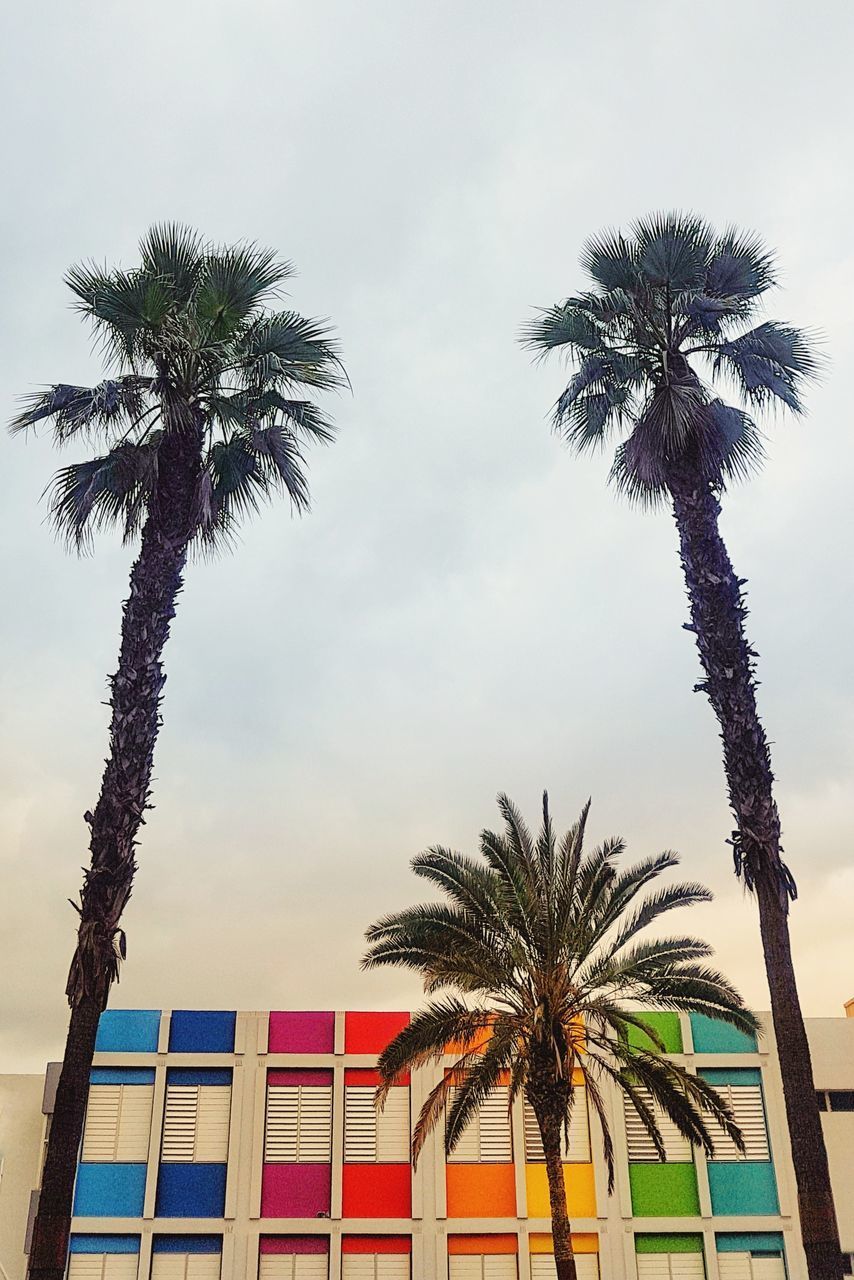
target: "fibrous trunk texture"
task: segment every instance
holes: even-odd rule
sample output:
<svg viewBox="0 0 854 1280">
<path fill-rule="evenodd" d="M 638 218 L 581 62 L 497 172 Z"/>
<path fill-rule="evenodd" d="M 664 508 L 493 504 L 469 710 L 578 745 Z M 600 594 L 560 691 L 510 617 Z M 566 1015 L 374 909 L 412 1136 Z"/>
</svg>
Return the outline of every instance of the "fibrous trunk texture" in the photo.
<svg viewBox="0 0 854 1280">
<path fill-rule="evenodd" d="M 526 1089 L 526 1094 L 535 1114 L 542 1139 L 549 1191 L 554 1255 L 557 1280 L 577 1280 L 577 1272 L 572 1243 L 570 1222 L 568 1214 L 563 1162 L 561 1158 L 561 1136 L 566 1116 L 566 1110 L 570 1088 L 564 1079 L 550 1079 L 548 1074 L 535 1072 Z"/>
<path fill-rule="evenodd" d="M 50 1130 L 28 1268 L 29 1280 L 62 1280 L 66 1266 L 73 1191 L 99 1016 L 104 1009 L 124 951 L 124 936 L 118 924 L 133 887 L 136 837 L 149 801 L 153 756 L 160 725 L 160 704 L 164 680 L 161 660 L 182 583 L 201 467 L 202 424 L 189 410 L 164 414 L 168 427 L 158 453 L 158 476 L 123 612 L 119 664 L 111 683 L 110 745 L 95 813 L 89 814 L 91 858 L 80 895 L 78 939 L 66 986 L 71 1015 Z"/>
<path fill-rule="evenodd" d="M 733 835 L 736 870 L 755 893 L 798 1192 L 799 1215 L 810 1280 L 842 1280 L 842 1259 L 827 1157 L 814 1086 L 810 1052 L 798 995 L 789 935 L 788 906 L 795 884 L 781 859 L 780 822 L 774 796 L 769 747 L 756 705 L 754 671 L 755 654 L 745 638 L 744 580 L 736 578 L 718 524 L 720 505 L 710 485 L 687 467 L 670 475 L 670 485 L 694 632 L 705 679 L 696 687 L 707 694 L 720 726 L 729 796 L 737 827 Z"/>
</svg>

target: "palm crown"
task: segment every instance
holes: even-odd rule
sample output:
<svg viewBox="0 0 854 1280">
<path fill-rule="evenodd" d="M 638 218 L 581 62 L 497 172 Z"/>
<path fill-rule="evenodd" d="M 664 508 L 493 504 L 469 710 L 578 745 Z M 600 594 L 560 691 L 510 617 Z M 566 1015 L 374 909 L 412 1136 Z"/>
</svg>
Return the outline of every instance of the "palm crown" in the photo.
<svg viewBox="0 0 854 1280">
<path fill-rule="evenodd" d="M 666 493 L 670 469 L 687 465 L 719 490 L 759 465 L 763 457 L 762 438 L 753 412 L 778 403 L 800 413 L 803 382 L 817 373 L 817 359 L 805 332 L 770 320 L 756 324 L 761 297 L 776 283 L 772 257 L 757 237 L 731 229 L 719 234 L 694 215 L 661 214 L 637 221 L 626 235 L 606 232 L 587 241 L 580 262 L 592 279 L 594 288 L 544 310 L 525 328 L 522 342 L 543 355 L 560 347 L 578 368 L 554 408 L 554 423 L 571 447 L 580 451 L 606 443 L 612 434 L 628 433 L 616 453 L 611 476 L 631 497 L 654 502 Z M 733 406 L 714 394 L 712 385 L 728 378 L 742 404 Z M 698 362 L 709 376 L 705 382 L 696 369 Z"/>
<path fill-rule="evenodd" d="M 446 1145 L 451 1151 L 477 1108 L 501 1080 L 510 1079 L 510 1101 L 522 1090 L 540 1119 L 542 1106 L 557 1106 L 560 1123 L 567 1126 L 572 1105 L 574 1072 L 580 1072 L 602 1125 L 604 1152 L 613 1184 L 613 1148 L 603 1101 L 602 1082 L 613 1080 L 635 1106 L 662 1159 L 665 1155 L 655 1107 L 670 1117 L 684 1136 L 711 1152 L 714 1146 L 704 1113 L 742 1145 L 740 1135 L 725 1104 L 710 1085 L 663 1056 L 661 1039 L 624 1002 L 628 1000 L 663 1009 L 699 1011 L 752 1031 L 757 1022 L 728 981 L 705 963 L 712 948 L 690 935 L 640 940 L 639 935 L 672 908 L 710 900 L 710 891 L 696 883 L 675 883 L 644 895 L 643 890 L 679 861 L 670 851 L 619 870 L 624 841 L 612 838 L 585 854 L 583 842 L 589 803 L 568 833 L 558 841 L 544 795 L 542 828 L 535 839 L 508 798 L 499 796 L 504 833 L 482 832 L 479 860 L 436 846 L 412 860 L 415 873 L 443 890 L 444 902 L 413 907 L 383 918 L 366 933 L 370 944 L 363 966 L 400 965 L 420 973 L 428 993 L 449 992 L 427 1004 L 385 1050 L 378 1064 L 384 1080 L 380 1100 L 399 1076 L 414 1066 L 443 1062 L 451 1044 L 459 1047 L 455 1063 L 428 1097 L 414 1131 L 413 1153 L 416 1158 L 428 1133 L 447 1110 Z M 631 1029 L 643 1029 L 653 1047 L 641 1048 Z"/>
<path fill-rule="evenodd" d="M 143 524 L 156 486 L 159 447 L 168 431 L 181 429 L 188 414 L 202 430 L 202 459 L 194 505 L 193 538 L 208 546 L 230 536 L 238 519 L 277 489 L 286 492 L 296 510 L 306 509 L 309 496 L 302 449 L 306 442 L 332 439 L 332 423 L 303 392 L 337 387 L 343 379 L 335 345 L 325 324 L 290 311 L 265 309 L 293 268 L 252 243 L 229 247 L 212 246 L 187 227 L 154 226 L 140 244 L 141 265 L 133 270 L 105 270 L 86 265 L 73 268 L 66 277 L 80 311 L 90 320 L 118 369 L 113 375 L 92 388 L 58 384 L 31 398 L 11 425 L 17 431 L 49 419 L 60 446 L 81 436 L 107 447 L 98 457 L 60 469 L 50 488 L 50 513 L 56 528 L 79 547 L 86 544 L 93 529 L 119 524 L 128 540 Z"/>
</svg>

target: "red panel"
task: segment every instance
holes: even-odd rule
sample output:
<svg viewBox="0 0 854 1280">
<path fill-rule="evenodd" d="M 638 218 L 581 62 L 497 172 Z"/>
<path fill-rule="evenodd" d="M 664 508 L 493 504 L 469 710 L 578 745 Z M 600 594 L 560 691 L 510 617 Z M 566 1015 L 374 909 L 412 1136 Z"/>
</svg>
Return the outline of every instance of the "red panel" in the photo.
<svg viewBox="0 0 854 1280">
<path fill-rule="evenodd" d="M 355 1068 L 345 1068 L 345 1085 L 358 1086 L 371 1086 L 375 1087 L 382 1083 L 382 1078 L 379 1072 L 371 1069 Z M 397 1085 L 409 1085 L 411 1076 L 407 1072 L 396 1080 Z"/>
<path fill-rule="evenodd" d="M 407 1164 L 345 1164 L 343 1170 L 343 1190 L 342 1215 L 346 1218 L 411 1218 L 411 1167 Z"/>
<path fill-rule="evenodd" d="M 345 1235 L 342 1240 L 342 1253 L 379 1254 L 399 1254 L 411 1252 L 411 1236 L 371 1236 Z"/>
<path fill-rule="evenodd" d="M 408 1012 L 346 1012 L 345 1017 L 345 1052 L 359 1054 L 379 1054 L 403 1027 L 409 1024 L 410 1016 Z"/>
</svg>

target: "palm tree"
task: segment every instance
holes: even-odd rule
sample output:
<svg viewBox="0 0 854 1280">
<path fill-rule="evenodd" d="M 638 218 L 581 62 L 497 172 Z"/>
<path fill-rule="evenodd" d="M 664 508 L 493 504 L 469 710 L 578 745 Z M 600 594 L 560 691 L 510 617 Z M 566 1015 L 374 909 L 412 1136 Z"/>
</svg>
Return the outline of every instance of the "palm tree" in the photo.
<svg viewBox="0 0 854 1280">
<path fill-rule="evenodd" d="M 413 1158 L 416 1162 L 426 1137 L 446 1112 L 445 1145 L 450 1153 L 481 1103 L 498 1084 L 509 1079 L 510 1103 L 521 1093 L 532 1107 L 542 1139 L 549 1188 L 557 1280 L 576 1280 L 561 1153 L 561 1134 L 567 1129 L 573 1105 L 573 1074 L 579 1072 L 601 1125 L 610 1192 L 614 1181 L 613 1147 L 602 1087 L 612 1081 L 636 1109 L 662 1160 L 665 1152 L 656 1114 L 665 1113 L 691 1142 L 712 1153 L 713 1141 L 705 1115 L 741 1144 L 741 1135 L 722 1099 L 710 1085 L 662 1055 L 663 1043 L 625 1003 L 629 1000 L 662 1009 L 700 1011 L 750 1031 L 757 1023 L 729 982 L 706 963 L 710 946 L 690 936 L 642 939 L 638 936 L 671 909 L 709 900 L 711 893 L 698 883 L 678 883 L 643 894 L 663 872 L 677 865 L 679 857 L 670 851 L 620 869 L 624 841 L 611 838 L 587 854 L 582 850 L 589 803 L 568 833 L 558 841 L 544 794 L 542 829 L 534 839 L 510 799 L 498 797 L 504 833 L 481 832 L 479 860 L 436 846 L 412 860 L 415 873 L 440 889 L 445 901 L 414 907 L 385 917 L 369 929 L 364 967 L 403 966 L 421 975 L 426 993 L 447 992 L 417 1013 L 380 1056 L 378 1106 L 400 1075 L 418 1066 L 443 1063 L 450 1044 L 460 1047 L 454 1063 L 428 1096 L 413 1132 Z M 642 1028 L 653 1044 L 651 1050 L 630 1045 L 631 1029 Z"/>
<path fill-rule="evenodd" d="M 332 424 L 306 395 L 340 385 L 343 373 L 327 325 L 268 305 L 292 269 L 272 252 L 250 244 L 217 248 L 184 226 L 155 226 L 140 243 L 141 265 L 129 271 L 77 265 L 66 276 L 78 309 L 92 324 L 115 368 L 110 377 L 91 388 L 59 384 L 30 399 L 11 426 L 15 431 L 50 422 L 57 446 L 82 440 L 101 449 L 96 456 L 60 469 L 49 488 L 49 510 L 55 529 L 79 551 L 89 546 L 92 531 L 120 526 L 126 543 L 140 542 L 123 611 L 118 669 L 111 679 L 109 748 L 97 805 L 87 815 L 91 859 L 80 894 L 78 937 L 67 986 L 71 1015 L 44 1170 L 28 1273 L 39 1280 L 61 1280 L 65 1268 L 73 1188 L 97 1026 L 126 948 L 120 920 L 132 889 L 138 831 L 150 802 L 153 755 L 161 721 L 164 652 L 190 548 L 212 553 L 231 540 L 239 521 L 277 492 L 285 494 L 296 512 L 306 511 L 309 498 L 303 445 L 332 439 Z"/>
<path fill-rule="evenodd" d="M 634 224 L 627 236 L 608 232 L 586 242 L 580 263 L 592 280 L 592 289 L 545 309 L 527 326 L 523 340 L 541 355 L 560 348 L 577 368 L 555 407 L 554 426 L 576 453 L 603 446 L 622 433 L 610 475 L 618 489 L 642 506 L 671 505 L 676 523 L 694 633 L 704 674 L 696 689 L 708 695 L 720 727 L 729 798 L 736 826 L 731 838 L 736 872 L 756 897 L 797 1182 L 802 1234 L 811 1280 L 842 1276 L 842 1263 L 826 1153 L 814 1089 L 810 1054 L 796 986 L 788 926 L 789 899 L 796 896 L 795 882 L 781 857 L 780 830 L 767 737 L 756 707 L 755 652 L 746 638 L 744 580 L 736 576 L 718 526 L 721 496 L 732 482 L 749 476 L 763 461 L 762 436 L 752 413 L 779 406 L 801 413 L 803 384 L 818 372 L 818 360 L 807 336 L 795 327 L 759 318 L 760 299 L 776 283 L 772 256 L 755 236 L 731 229 L 719 234 L 696 216 L 654 215 Z M 718 398 L 712 387 L 723 380 L 736 390 L 739 406 Z"/>
</svg>

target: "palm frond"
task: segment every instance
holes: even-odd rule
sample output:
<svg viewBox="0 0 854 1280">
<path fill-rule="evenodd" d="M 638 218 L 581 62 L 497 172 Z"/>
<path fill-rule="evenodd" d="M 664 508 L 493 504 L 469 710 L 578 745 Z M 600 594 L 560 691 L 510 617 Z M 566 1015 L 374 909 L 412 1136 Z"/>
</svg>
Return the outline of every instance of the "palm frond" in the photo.
<svg viewBox="0 0 854 1280">
<path fill-rule="evenodd" d="M 79 433 L 92 437 L 106 434 L 117 427 L 133 427 L 144 414 L 153 385 L 153 379 L 132 375 L 105 380 L 93 387 L 58 384 L 25 400 L 24 407 L 9 424 L 13 433 L 24 431 L 47 419 L 53 419 L 54 439 L 60 446 Z"/>
<path fill-rule="evenodd" d="M 51 522 L 58 534 L 79 552 L 89 548 L 92 531 L 121 525 L 125 541 L 129 540 L 140 529 L 156 476 L 158 438 L 154 437 L 147 443 L 139 445 L 128 442 L 117 446 L 105 455 L 61 469 L 54 477 L 48 489 L 48 507 Z"/>
<path fill-rule="evenodd" d="M 176 222 L 154 224 L 140 241 L 139 250 L 144 269 L 152 276 L 160 279 L 169 286 L 174 299 L 181 305 L 187 305 L 195 290 L 208 250 L 202 238 L 194 229 Z"/>
</svg>

